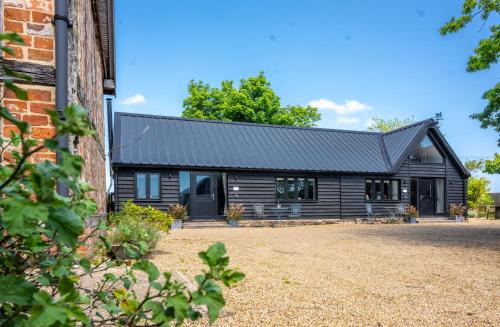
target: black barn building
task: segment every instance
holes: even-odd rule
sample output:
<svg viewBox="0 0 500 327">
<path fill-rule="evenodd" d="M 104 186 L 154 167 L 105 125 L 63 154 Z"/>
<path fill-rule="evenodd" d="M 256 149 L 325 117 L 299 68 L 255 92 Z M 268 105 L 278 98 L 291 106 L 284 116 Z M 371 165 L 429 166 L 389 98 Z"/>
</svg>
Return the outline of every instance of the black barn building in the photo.
<svg viewBox="0 0 500 327">
<path fill-rule="evenodd" d="M 253 220 L 253 204 L 264 204 L 266 217 L 275 218 L 276 203 L 301 203 L 302 218 L 349 218 L 366 216 L 366 203 L 371 203 L 375 214 L 384 214 L 386 207 L 402 203 L 415 205 L 422 216 L 446 215 L 450 203 L 465 203 L 468 173 L 441 133 L 435 121 L 431 119 L 423 121 L 386 133 L 296 127 L 202 120 L 124 113 L 115 113 L 113 140 L 112 163 L 116 210 L 130 199 L 139 204 L 166 210 L 170 204 L 179 202 L 188 205 L 191 219 L 221 218 L 228 204 L 241 202 L 246 208 L 244 218 Z"/>
</svg>

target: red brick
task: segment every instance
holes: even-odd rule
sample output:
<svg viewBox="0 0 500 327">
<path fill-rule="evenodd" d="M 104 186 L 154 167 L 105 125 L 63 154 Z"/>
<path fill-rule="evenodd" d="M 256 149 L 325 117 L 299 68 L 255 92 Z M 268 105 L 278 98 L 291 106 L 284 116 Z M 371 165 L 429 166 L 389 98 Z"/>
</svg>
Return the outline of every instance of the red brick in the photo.
<svg viewBox="0 0 500 327">
<path fill-rule="evenodd" d="M 34 47 L 40 49 L 53 50 L 54 46 L 54 42 L 53 38 L 38 37 L 34 37 Z"/>
<path fill-rule="evenodd" d="M 27 110 L 27 103 L 23 101 L 11 100 L 7 100 L 6 98 L 3 102 L 5 107 L 7 107 L 10 111 L 17 112 L 26 112 Z"/>
<path fill-rule="evenodd" d="M 33 113 L 46 113 L 46 109 L 50 110 L 54 110 L 55 109 L 55 105 L 53 104 L 41 103 L 31 102 L 29 105 L 30 112 Z"/>
<path fill-rule="evenodd" d="M 4 88 L 4 98 L 9 99 L 17 99 L 16 94 L 14 92 L 7 88 Z"/>
<path fill-rule="evenodd" d="M 32 38 L 33 40 L 32 36 L 26 35 L 21 35 L 19 36 L 23 39 L 25 47 L 26 46 L 31 46 L 32 44 Z"/>
<path fill-rule="evenodd" d="M 35 127 L 31 128 L 31 135 L 33 138 L 37 138 L 44 139 L 53 137 L 55 133 L 55 129 L 51 127 Z"/>
<path fill-rule="evenodd" d="M 54 162 L 56 161 L 56 154 L 54 153 L 48 152 L 46 153 L 38 153 L 34 156 L 36 161 L 48 160 Z"/>
<path fill-rule="evenodd" d="M 36 49 L 28 49 L 28 58 L 33 60 L 44 61 L 52 61 L 54 57 L 53 55 L 53 51 L 42 50 Z"/>
<path fill-rule="evenodd" d="M 23 23 L 12 21 L 6 21 L 8 20 L 4 21 L 4 31 L 7 32 L 11 32 L 22 33 L 24 32 L 24 28 Z"/>
<path fill-rule="evenodd" d="M 34 89 L 30 89 L 26 92 L 28 92 L 28 98 L 30 101 L 34 101 L 51 102 L 52 100 L 52 96 L 51 92 L 47 90 Z"/>
<path fill-rule="evenodd" d="M 5 19 L 13 20 L 16 21 L 20 21 L 29 22 L 30 20 L 30 11 L 22 9 L 12 8 L 7 7 L 4 11 L 4 15 Z"/>
<path fill-rule="evenodd" d="M 28 123 L 33 126 L 44 126 L 48 125 L 49 121 L 48 117 L 45 115 L 37 115 L 25 114 L 22 116 L 22 120 Z"/>
<path fill-rule="evenodd" d="M 27 6 L 29 9 L 42 10 L 40 11 L 52 12 L 52 1 L 46 0 L 32 0 L 28 2 L 27 1 Z"/>
<path fill-rule="evenodd" d="M 9 48 L 15 53 L 12 55 L 8 53 L 5 53 L 5 57 L 7 58 L 11 58 L 22 59 L 23 57 L 23 51 L 21 47 L 20 47 L 9 45 Z"/>
<path fill-rule="evenodd" d="M 19 129 L 16 127 L 11 125 L 4 125 L 3 128 L 3 136 L 6 137 L 10 137 L 11 130 L 12 131 L 15 133 L 20 133 Z M 4 123 L 5 124 L 5 120 Z"/>
<path fill-rule="evenodd" d="M 48 14 L 50 13 L 36 11 L 32 11 L 32 22 L 39 23 L 51 23 L 53 16 L 54 15 Z"/>
<path fill-rule="evenodd" d="M 2 122 L 4 126 L 15 126 L 14 124 L 9 121 L 5 119 L 3 119 Z M 23 119 L 21 118 L 21 114 L 17 113 L 15 113 L 11 112 L 12 116 L 18 120 L 19 120 Z"/>
</svg>

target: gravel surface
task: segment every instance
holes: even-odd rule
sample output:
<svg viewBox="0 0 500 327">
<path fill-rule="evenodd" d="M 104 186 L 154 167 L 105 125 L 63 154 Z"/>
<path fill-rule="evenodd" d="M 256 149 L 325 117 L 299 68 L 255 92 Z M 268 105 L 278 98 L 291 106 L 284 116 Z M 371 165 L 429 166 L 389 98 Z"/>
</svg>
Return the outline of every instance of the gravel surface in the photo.
<svg viewBox="0 0 500 327">
<path fill-rule="evenodd" d="M 500 326 L 500 222 L 483 221 L 459 224 L 447 223 L 412 225 L 361 225 L 349 224 L 274 228 L 196 229 L 174 231 L 162 240 L 151 259 L 163 270 L 178 271 L 191 279 L 203 268 L 196 254 L 218 240 L 225 243 L 231 259 L 231 266 L 237 267 L 247 274 L 246 280 L 234 288 L 224 290 L 227 305 L 216 325 L 221 326 L 489 326 Z"/>
</svg>

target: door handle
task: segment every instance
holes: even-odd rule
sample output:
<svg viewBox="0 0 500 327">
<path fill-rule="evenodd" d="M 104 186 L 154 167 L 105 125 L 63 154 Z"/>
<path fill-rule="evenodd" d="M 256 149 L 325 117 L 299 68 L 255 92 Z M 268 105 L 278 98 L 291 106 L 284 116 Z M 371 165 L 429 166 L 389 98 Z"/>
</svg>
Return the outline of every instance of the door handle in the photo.
<svg viewBox="0 0 500 327">
<path fill-rule="evenodd" d="M 213 193 L 211 194 L 212 200 L 215 200 L 215 193 Z"/>
<path fill-rule="evenodd" d="M 421 200 L 425 197 L 423 195 L 420 195 L 420 200 Z"/>
</svg>

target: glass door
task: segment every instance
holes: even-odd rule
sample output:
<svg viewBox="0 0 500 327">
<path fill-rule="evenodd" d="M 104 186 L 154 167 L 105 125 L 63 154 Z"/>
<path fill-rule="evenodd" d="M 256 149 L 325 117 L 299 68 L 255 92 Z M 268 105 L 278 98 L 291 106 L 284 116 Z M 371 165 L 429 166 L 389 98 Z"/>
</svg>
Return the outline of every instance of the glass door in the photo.
<svg viewBox="0 0 500 327">
<path fill-rule="evenodd" d="M 436 179 L 435 179 L 436 199 L 436 214 L 444 214 L 445 212 L 445 193 L 444 189 L 445 187 L 445 182 L 443 178 L 438 178 Z"/>
</svg>

